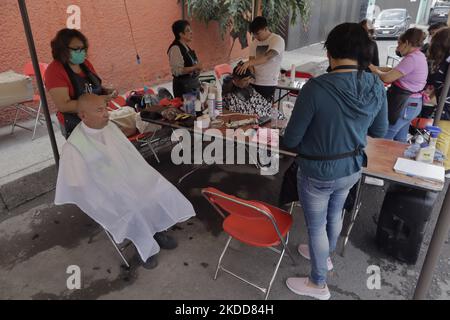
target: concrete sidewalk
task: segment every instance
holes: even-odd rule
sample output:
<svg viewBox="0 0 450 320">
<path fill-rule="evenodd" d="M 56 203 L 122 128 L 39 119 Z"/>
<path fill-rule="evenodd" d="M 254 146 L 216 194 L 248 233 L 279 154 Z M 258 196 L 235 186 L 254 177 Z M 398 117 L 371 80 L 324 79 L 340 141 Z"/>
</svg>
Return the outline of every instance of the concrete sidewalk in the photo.
<svg viewBox="0 0 450 320">
<path fill-rule="evenodd" d="M 14 133 L 11 135 L 11 126 L 7 126 L 0 128 L 0 219 L 5 218 L 10 210 L 36 197 L 54 189 L 56 178 L 56 172 L 54 164 L 54 160 L 49 137 L 48 136 L 46 125 L 38 125 L 34 141 L 31 140 L 32 132 L 19 128 L 15 128 Z M 58 126 L 54 125 L 55 134 L 58 146 L 62 146 L 64 139 L 60 133 Z M 34 119 L 20 124 L 32 128 L 34 124 Z M 53 116 L 53 120 L 56 124 L 56 117 Z"/>
<path fill-rule="evenodd" d="M 283 173 L 292 159 L 281 159 L 280 172 L 277 176 L 261 176 L 253 166 L 246 165 L 236 166 L 219 165 L 204 167 L 188 178 L 178 187 L 193 204 L 198 216 L 173 228 L 168 232 L 179 241 L 179 247 L 172 251 L 162 250 L 158 255 L 159 266 L 152 270 L 147 270 L 142 267 L 132 245 L 126 249 L 125 254 L 133 262 L 130 271 L 121 266 L 121 261 L 102 229 L 86 215 L 74 206 L 70 205 L 56 207 L 53 203 L 54 192 L 49 193 L 13 210 L 12 217 L 0 223 L 0 299 L 125 299 L 246 300 L 261 300 L 264 294 L 221 271 L 217 281 L 213 280 L 216 264 L 227 238 L 221 227 L 222 219 L 199 193 L 203 187 L 212 186 L 229 193 L 248 199 L 256 199 L 273 204 L 277 203 Z M 426 232 L 418 263 L 414 265 L 407 265 L 385 255 L 375 244 L 376 224 L 385 189 L 368 185 L 363 185 L 363 206 L 350 238 L 344 258 L 338 254 L 332 256 L 335 269 L 329 274 L 328 283 L 333 300 L 364 300 L 368 299 L 399 300 L 411 299 L 442 199 L 439 199 Z M 276 261 L 276 254 L 266 249 L 251 248 L 234 240 L 223 262 L 226 267 L 261 285 L 266 285 Z M 311 300 L 294 294 L 284 284 L 288 277 L 309 275 L 309 262 L 297 254 L 297 245 L 307 241 L 307 233 L 301 208 L 297 207 L 294 212 L 294 223 L 289 244 L 297 262 L 297 266 L 293 265 L 288 257 L 284 258 L 274 283 L 270 299 L 299 300 Z M 450 299 L 450 245 L 446 242 L 436 271 L 429 298 L 434 299 Z M 151 161 L 151 165 L 173 183 L 190 169 L 188 165 L 175 166 L 170 163 L 170 152 L 160 153 L 161 165 Z M 78 266 L 81 271 L 81 290 L 69 290 L 66 284 L 69 276 L 66 271 L 69 266 Z M 372 290 L 367 287 L 369 265 L 380 269 L 381 288 Z M 146 190 L 142 190 L 142 201 L 146 199 Z"/>
</svg>

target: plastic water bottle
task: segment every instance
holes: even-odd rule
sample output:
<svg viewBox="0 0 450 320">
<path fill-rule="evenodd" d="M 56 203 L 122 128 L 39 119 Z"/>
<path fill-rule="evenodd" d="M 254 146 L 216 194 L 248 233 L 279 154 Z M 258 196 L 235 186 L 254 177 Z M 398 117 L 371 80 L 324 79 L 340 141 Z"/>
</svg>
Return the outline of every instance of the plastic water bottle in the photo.
<svg viewBox="0 0 450 320">
<path fill-rule="evenodd" d="M 279 113 L 277 109 L 276 108 L 272 108 L 271 113 L 271 124 L 272 128 L 278 128 L 278 119 Z"/>
<path fill-rule="evenodd" d="M 149 92 L 149 88 L 146 86 L 144 86 L 144 101 L 145 107 L 150 107 L 151 105 L 151 97 Z"/>
<path fill-rule="evenodd" d="M 210 117 L 213 121 L 216 117 L 215 116 L 215 94 L 211 93 L 209 95 L 208 93 L 208 98 L 207 102 L 208 108 L 208 112 L 210 116 Z"/>
<path fill-rule="evenodd" d="M 216 115 L 222 115 L 223 111 L 222 91 L 222 90 L 221 86 L 219 82 L 216 82 L 216 96 L 215 103 L 216 101 L 215 109 Z"/>
</svg>

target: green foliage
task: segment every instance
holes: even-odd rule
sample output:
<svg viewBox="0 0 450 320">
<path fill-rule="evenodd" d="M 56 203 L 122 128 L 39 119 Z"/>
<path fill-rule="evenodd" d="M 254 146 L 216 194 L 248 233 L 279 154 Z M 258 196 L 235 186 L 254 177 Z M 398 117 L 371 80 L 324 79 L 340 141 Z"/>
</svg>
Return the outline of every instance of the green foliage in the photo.
<svg viewBox="0 0 450 320">
<path fill-rule="evenodd" d="M 309 24 L 311 16 L 311 0 L 294 0 L 295 4 L 298 10 L 293 10 L 292 11 L 292 23 L 295 23 L 297 16 L 297 11 L 300 15 L 303 26 L 305 31 L 309 30 L 308 29 Z M 291 5 L 293 9 L 295 7 Z"/>
<path fill-rule="evenodd" d="M 197 19 L 207 24 L 211 21 L 217 21 L 220 27 L 222 39 L 228 31 L 234 40 L 238 39 L 242 48 L 248 47 L 247 38 L 248 26 L 251 21 L 253 0 L 187 0 L 188 15 Z M 272 30 L 278 30 L 285 25 L 286 20 L 292 12 L 291 23 L 295 22 L 299 14 L 305 30 L 309 24 L 310 16 L 311 0 L 261 0 L 262 6 L 262 13 L 268 19 L 269 25 Z"/>
</svg>

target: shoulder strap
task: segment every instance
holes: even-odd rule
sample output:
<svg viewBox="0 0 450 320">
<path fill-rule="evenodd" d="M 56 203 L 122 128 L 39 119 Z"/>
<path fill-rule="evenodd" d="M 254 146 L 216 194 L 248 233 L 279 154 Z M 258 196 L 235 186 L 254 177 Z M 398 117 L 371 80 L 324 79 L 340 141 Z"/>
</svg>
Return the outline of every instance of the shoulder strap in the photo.
<svg viewBox="0 0 450 320">
<path fill-rule="evenodd" d="M 308 160 L 321 161 L 339 160 L 341 159 L 359 156 L 364 154 L 364 148 L 360 146 L 359 145 L 356 149 L 350 152 L 343 153 L 334 155 L 315 156 L 307 155 L 300 153 L 298 153 L 298 157 L 304 159 Z"/>
<path fill-rule="evenodd" d="M 175 40 L 169 48 L 169 50 L 174 46 L 178 46 L 179 48 L 184 61 L 184 65 L 185 67 L 189 67 L 193 66 L 193 60 L 195 60 L 197 59 L 194 51 L 190 48 L 182 44 L 180 41 L 176 40 Z"/>
<path fill-rule="evenodd" d="M 169 53 L 170 49 L 175 46 L 178 46 L 183 56 L 184 57 L 188 51 L 188 49 L 178 40 L 174 40 L 169 47 L 167 53 Z M 190 51 L 190 48 L 189 49 Z"/>
<path fill-rule="evenodd" d="M 74 88 L 74 99 L 78 99 L 83 93 L 79 87 L 75 72 L 70 68 L 68 64 L 64 64 L 63 66 L 68 76 L 73 88 Z M 98 76 L 91 72 L 89 68 L 84 64 L 81 64 L 80 67 L 87 78 L 89 82 L 95 86 L 101 86 L 101 80 Z"/>
<path fill-rule="evenodd" d="M 94 73 L 93 73 L 84 63 L 80 65 L 80 67 L 90 83 L 97 87 L 101 87 L 102 82 L 101 78 Z"/>
<path fill-rule="evenodd" d="M 332 69 L 331 71 L 342 70 L 359 70 L 357 65 L 341 65 L 339 66 L 338 66 Z"/>
<path fill-rule="evenodd" d="M 74 95 L 76 95 L 72 98 L 77 99 L 82 95 L 82 93 L 78 85 L 78 83 L 75 77 L 76 77 L 75 72 L 70 68 L 68 64 L 63 64 L 63 66 L 68 76 L 74 90 Z"/>
</svg>

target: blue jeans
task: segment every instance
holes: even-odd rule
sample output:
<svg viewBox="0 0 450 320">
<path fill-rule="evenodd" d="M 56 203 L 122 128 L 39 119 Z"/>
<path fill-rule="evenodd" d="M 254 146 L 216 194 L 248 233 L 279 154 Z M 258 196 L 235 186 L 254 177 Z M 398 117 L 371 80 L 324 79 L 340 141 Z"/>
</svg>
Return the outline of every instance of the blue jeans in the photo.
<svg viewBox="0 0 450 320">
<path fill-rule="evenodd" d="M 401 113 L 399 118 L 394 125 L 389 125 L 388 131 L 384 139 L 396 140 L 402 142 L 407 142 L 407 137 L 411 121 L 417 117 L 420 113 L 422 109 L 422 103 L 423 105 L 422 97 L 416 98 L 410 97 L 407 101 L 406 107 L 404 109 Z"/>
<path fill-rule="evenodd" d="M 311 281 L 317 285 L 322 285 L 326 284 L 327 274 L 328 270 L 327 265 L 327 258 L 334 252 L 342 227 L 342 210 L 350 189 L 357 183 L 361 176 L 361 171 L 348 176 L 334 180 L 323 181 L 303 176 L 299 169 L 298 174 L 298 187 L 300 200 L 303 210 L 308 233 L 311 262 L 311 273 L 310 277 Z"/>
</svg>

